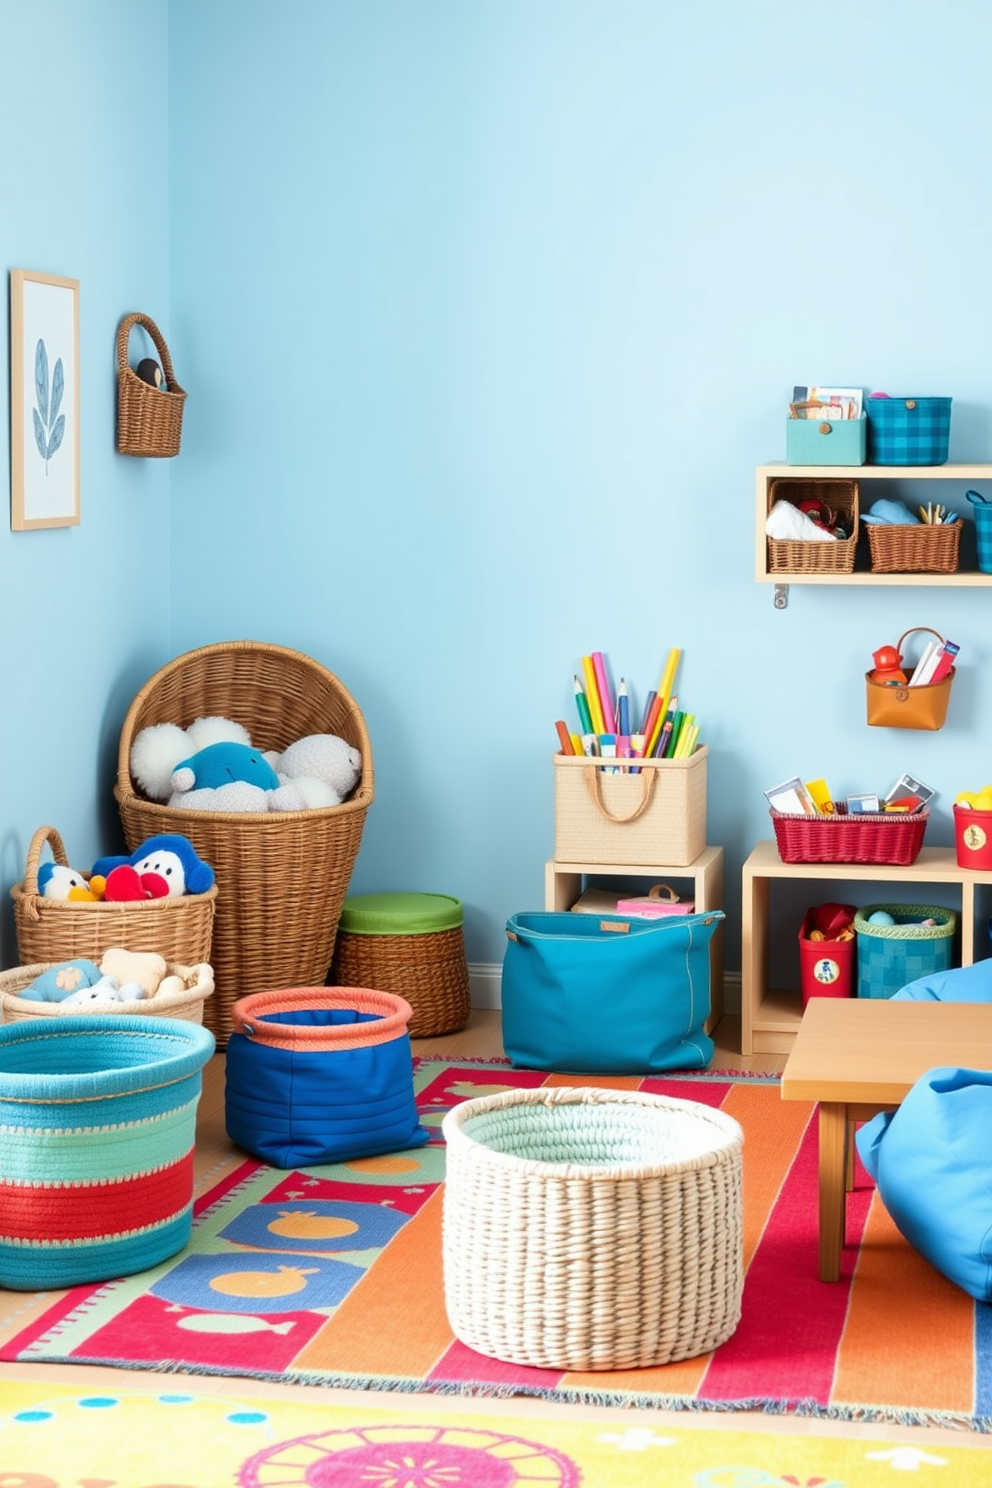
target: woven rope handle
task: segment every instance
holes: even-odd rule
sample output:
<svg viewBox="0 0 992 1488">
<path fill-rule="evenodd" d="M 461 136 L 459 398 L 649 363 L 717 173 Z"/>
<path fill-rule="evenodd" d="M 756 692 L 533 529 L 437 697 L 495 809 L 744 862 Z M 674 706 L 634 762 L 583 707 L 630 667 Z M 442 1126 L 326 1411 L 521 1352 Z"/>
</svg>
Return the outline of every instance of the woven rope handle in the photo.
<svg viewBox="0 0 992 1488">
<path fill-rule="evenodd" d="M 24 883 L 25 892 L 34 895 L 38 894 L 38 872 L 41 853 L 46 842 L 50 843 L 55 862 L 62 866 L 69 866 L 62 838 L 56 829 L 50 826 L 42 826 L 34 833 L 28 850 Z"/>
<path fill-rule="evenodd" d="M 616 814 L 610 811 L 602 800 L 601 794 L 600 767 L 592 767 L 583 771 L 595 806 L 602 816 L 613 823 L 626 824 L 634 821 L 642 815 L 649 805 L 654 781 L 654 771 L 641 771 L 641 798 L 632 810 L 624 814 Z"/>
<path fill-rule="evenodd" d="M 169 350 L 165 340 L 155 322 L 148 316 L 137 312 L 125 316 L 119 325 L 117 339 L 117 353 L 118 371 L 121 375 L 129 366 L 127 357 L 130 332 L 134 325 L 141 325 L 150 335 L 159 353 L 169 390 L 173 390 L 176 380 Z"/>
</svg>

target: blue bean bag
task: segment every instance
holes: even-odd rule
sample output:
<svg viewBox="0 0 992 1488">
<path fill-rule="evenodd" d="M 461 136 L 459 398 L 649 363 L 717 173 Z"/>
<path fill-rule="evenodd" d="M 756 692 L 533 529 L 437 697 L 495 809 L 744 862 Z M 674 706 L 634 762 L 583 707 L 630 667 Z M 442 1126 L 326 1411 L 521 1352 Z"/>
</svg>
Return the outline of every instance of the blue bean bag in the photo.
<svg viewBox="0 0 992 1488">
<path fill-rule="evenodd" d="M 979 1003 L 992 1002 L 992 957 L 968 966 L 933 972 L 909 983 L 893 995 L 892 1000 L 919 1000 Z"/>
<path fill-rule="evenodd" d="M 903 1236 L 942 1273 L 978 1301 L 992 1302 L 992 1143 L 992 1073 L 961 1068 L 941 1067 L 928 1070 L 914 1085 L 894 1113 L 880 1113 L 857 1131 L 856 1142 L 861 1160 L 876 1183 L 882 1202 Z"/>
</svg>

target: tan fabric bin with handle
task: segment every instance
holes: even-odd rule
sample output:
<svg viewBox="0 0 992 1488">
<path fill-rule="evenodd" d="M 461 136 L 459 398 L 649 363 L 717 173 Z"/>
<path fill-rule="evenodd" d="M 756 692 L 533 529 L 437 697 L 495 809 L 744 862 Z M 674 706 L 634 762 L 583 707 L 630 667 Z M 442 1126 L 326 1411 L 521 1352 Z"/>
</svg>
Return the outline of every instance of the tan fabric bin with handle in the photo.
<svg viewBox="0 0 992 1488">
<path fill-rule="evenodd" d="M 555 792 L 555 861 L 624 866 L 681 866 L 695 862 L 706 846 L 707 768 L 708 746 L 702 746 L 689 758 L 674 760 L 644 759 L 620 763 L 620 770 L 602 766 L 589 758 L 558 755 L 553 757 Z"/>
</svg>

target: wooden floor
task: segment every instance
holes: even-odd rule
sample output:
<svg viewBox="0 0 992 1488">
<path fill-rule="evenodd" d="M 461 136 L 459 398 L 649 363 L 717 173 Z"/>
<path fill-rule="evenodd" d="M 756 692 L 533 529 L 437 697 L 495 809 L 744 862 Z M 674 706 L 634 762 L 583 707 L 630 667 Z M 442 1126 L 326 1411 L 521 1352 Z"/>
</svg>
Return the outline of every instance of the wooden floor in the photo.
<svg viewBox="0 0 992 1488">
<path fill-rule="evenodd" d="M 769 1431 L 954 1445 L 974 1445 L 977 1449 L 992 1450 L 989 1437 L 956 1429 L 896 1427 L 885 1423 L 850 1423 L 742 1412 L 674 1412 L 638 1408 L 638 1420 L 701 1429 L 739 1425 Z M 243 1160 L 244 1154 L 233 1147 L 225 1133 L 223 1055 L 216 1055 L 207 1066 L 198 1117 L 195 1192 L 200 1193 Z M 0 1406 L 3 1379 L 26 1379 L 108 1390 L 153 1390 L 176 1386 L 176 1374 L 117 1370 L 83 1365 L 22 1364 L 0 1363 Z M 338 1404 L 355 1403 L 358 1416 L 373 1402 L 380 1407 L 392 1398 L 386 1393 L 294 1385 L 248 1379 L 183 1375 L 184 1388 L 206 1396 L 242 1395 L 259 1398 L 288 1398 Z M 568 1416 L 630 1424 L 630 1408 L 558 1404 L 528 1397 L 484 1400 L 445 1395 L 444 1410 L 484 1411 L 495 1414 L 537 1417 Z M 413 1041 L 415 1053 L 456 1059 L 460 1057 L 494 1058 L 503 1056 L 499 1011 L 473 1010 L 466 1028 L 454 1035 Z M 758 1072 L 780 1072 L 784 1059 L 776 1055 L 741 1056 L 739 1018 L 725 1017 L 716 1030 L 713 1068 Z M 63 1294 L 0 1291 L 0 1341 L 11 1338 Z M 438 1408 L 438 1395 L 405 1394 L 394 1397 L 406 1410 Z"/>
</svg>

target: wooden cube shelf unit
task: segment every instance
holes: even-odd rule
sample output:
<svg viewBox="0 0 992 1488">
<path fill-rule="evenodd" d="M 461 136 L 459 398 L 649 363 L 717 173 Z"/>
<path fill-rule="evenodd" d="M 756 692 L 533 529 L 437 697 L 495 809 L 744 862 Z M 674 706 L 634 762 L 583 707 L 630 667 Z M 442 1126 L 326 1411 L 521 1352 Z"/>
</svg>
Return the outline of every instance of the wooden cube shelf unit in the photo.
<svg viewBox="0 0 992 1488">
<path fill-rule="evenodd" d="M 679 880 L 691 882 L 696 913 L 723 908 L 724 852 L 722 847 L 708 846 L 690 865 L 625 865 L 594 863 L 577 863 L 548 860 L 545 867 L 545 910 L 550 911 L 568 911 L 583 894 L 586 878 L 611 878 L 634 877 L 677 885 Z M 703 1026 L 711 1034 L 723 1015 L 723 928 L 721 924 L 710 943 L 710 1015 Z"/>
<path fill-rule="evenodd" d="M 771 887 L 773 880 L 869 882 L 884 884 L 934 884 L 955 886 L 960 896 L 960 964 L 969 965 L 989 954 L 989 940 L 976 908 L 980 888 L 992 885 L 992 870 L 972 870 L 958 866 L 954 848 L 923 847 L 915 863 L 909 866 L 842 863 L 783 863 L 774 840 L 759 842 L 744 864 L 742 874 L 742 1054 L 789 1053 L 802 1018 L 803 1010 L 801 990 L 769 988 L 770 911 Z"/>
</svg>

